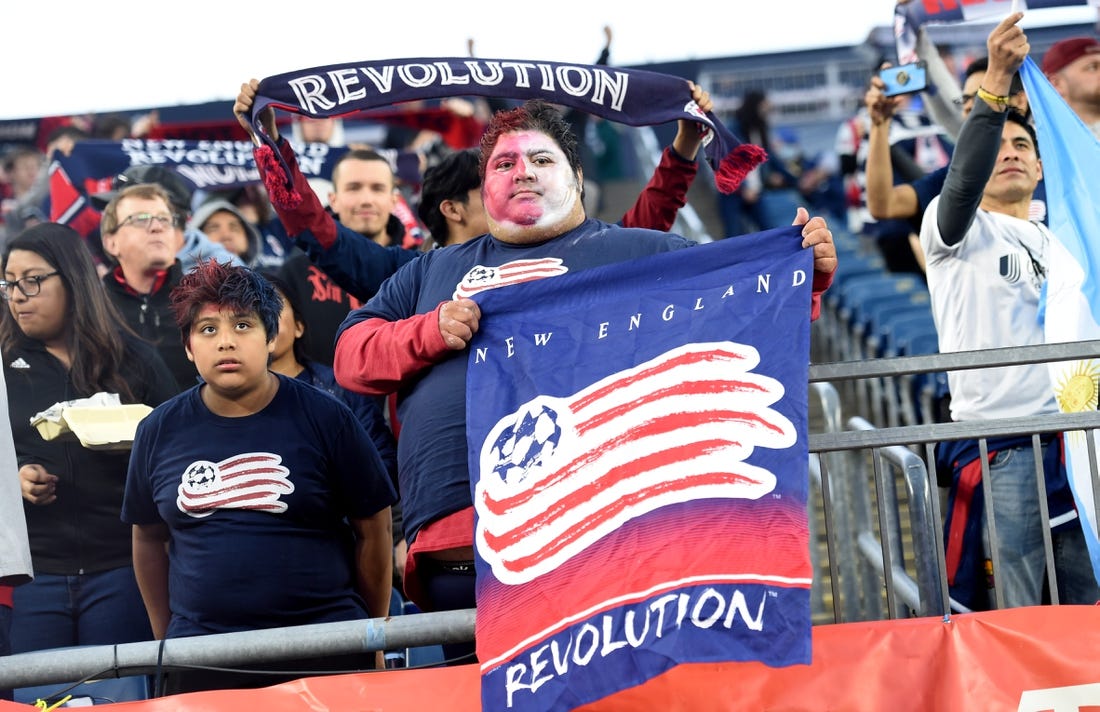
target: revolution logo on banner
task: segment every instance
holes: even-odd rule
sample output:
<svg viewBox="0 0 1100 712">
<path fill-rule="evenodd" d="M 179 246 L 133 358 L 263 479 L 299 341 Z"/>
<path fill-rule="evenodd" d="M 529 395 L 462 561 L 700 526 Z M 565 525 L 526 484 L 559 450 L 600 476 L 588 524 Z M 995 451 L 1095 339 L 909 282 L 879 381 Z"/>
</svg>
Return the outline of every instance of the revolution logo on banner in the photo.
<svg viewBox="0 0 1100 712">
<path fill-rule="evenodd" d="M 567 710 L 641 683 L 682 663 L 757 660 L 773 666 L 810 663 L 810 569 L 806 500 L 808 484 L 806 426 L 812 251 L 802 249 L 799 228 L 785 228 L 477 294 L 483 317 L 470 352 L 467 389 L 469 459 L 477 525 L 477 642 L 484 709 Z"/>
</svg>

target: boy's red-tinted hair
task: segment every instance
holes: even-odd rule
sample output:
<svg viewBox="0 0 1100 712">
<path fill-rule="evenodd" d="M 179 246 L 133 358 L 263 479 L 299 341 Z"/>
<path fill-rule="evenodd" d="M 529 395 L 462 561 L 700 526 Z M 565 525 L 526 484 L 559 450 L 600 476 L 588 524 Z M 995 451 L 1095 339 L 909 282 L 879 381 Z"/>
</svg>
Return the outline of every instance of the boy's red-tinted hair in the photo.
<svg viewBox="0 0 1100 712">
<path fill-rule="evenodd" d="M 248 268 L 210 260 L 200 263 L 182 278 L 170 295 L 171 308 L 185 346 L 189 344 L 191 329 L 200 310 L 208 304 L 242 313 L 255 313 L 264 325 L 268 342 L 276 338 L 282 305 L 282 299 L 272 285 L 262 275 Z"/>
</svg>

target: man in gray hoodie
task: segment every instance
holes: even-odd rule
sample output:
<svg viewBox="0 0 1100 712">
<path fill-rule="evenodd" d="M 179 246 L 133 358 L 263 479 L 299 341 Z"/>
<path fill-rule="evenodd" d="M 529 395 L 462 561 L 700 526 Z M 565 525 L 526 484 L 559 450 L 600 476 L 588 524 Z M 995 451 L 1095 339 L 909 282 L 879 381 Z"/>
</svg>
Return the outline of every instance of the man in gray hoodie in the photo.
<svg viewBox="0 0 1100 712">
<path fill-rule="evenodd" d="M 283 262 L 282 258 L 267 254 L 263 248 L 263 242 L 259 229 L 245 217 L 241 210 L 231 202 L 219 197 L 215 197 L 208 200 L 197 207 L 187 223 L 187 232 L 199 232 L 212 242 L 221 246 L 241 260 L 246 266 L 260 270 L 277 268 Z"/>
</svg>

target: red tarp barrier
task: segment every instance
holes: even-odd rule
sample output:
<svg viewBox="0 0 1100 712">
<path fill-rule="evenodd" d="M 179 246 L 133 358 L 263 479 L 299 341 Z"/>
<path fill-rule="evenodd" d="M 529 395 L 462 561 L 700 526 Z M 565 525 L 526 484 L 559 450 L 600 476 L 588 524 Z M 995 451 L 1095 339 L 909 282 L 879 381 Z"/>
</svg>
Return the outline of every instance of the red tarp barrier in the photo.
<svg viewBox="0 0 1100 712">
<path fill-rule="evenodd" d="M 1026 712 L 1049 710 L 1100 711 L 1100 606 L 1034 607 L 955 616 L 947 622 L 934 618 L 818 626 L 813 629 L 813 664 L 776 669 L 757 663 L 682 665 L 640 686 L 580 709 L 590 712 L 653 710 L 671 711 L 740 710 L 1018 710 Z M 449 668 L 383 672 L 307 679 L 263 689 L 196 693 L 146 701 L 104 705 L 129 712 L 238 712 L 249 709 L 270 712 L 362 711 L 369 712 L 467 711 L 479 709 L 479 676 L 475 665 Z M 30 706 L 0 702 L 0 712 L 25 712 Z"/>
</svg>

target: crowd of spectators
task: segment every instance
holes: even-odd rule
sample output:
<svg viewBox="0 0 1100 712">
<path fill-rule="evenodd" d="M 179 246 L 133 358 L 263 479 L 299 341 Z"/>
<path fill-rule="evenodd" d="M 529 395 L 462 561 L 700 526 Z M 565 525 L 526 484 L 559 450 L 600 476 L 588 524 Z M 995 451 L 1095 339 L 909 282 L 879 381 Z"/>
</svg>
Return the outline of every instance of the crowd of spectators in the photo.
<svg viewBox="0 0 1100 712">
<path fill-rule="evenodd" d="M 340 120 L 294 120 L 283 138 L 273 113 L 263 118 L 304 198 L 295 207 L 271 202 L 260 181 L 246 188 L 200 194 L 169 167 L 134 167 L 115 177 L 108 191 L 88 197 L 102 217 L 93 235 L 49 220 L 49 161 L 85 138 L 119 139 L 147 134 L 155 115 L 137 123 L 117 115 L 55 127 L 45 145 L 10 148 L 0 162 L 2 297 L 0 333 L 6 391 L 35 578 L 13 589 L 0 586 L 0 654 L 385 614 L 391 595 L 429 610 L 472 606 L 473 547 L 457 359 L 477 328 L 477 302 L 450 296 L 456 279 L 473 266 L 506 259 L 472 240 L 487 232 L 513 249 L 570 260 L 579 269 L 690 244 L 666 233 L 686 201 L 703 137 L 697 125 L 683 120 L 648 184 L 616 226 L 589 219 L 579 176 L 600 182 L 596 157 L 608 157 L 623 134 L 599 121 L 574 135 L 557 107 L 533 103 L 496 112 L 475 99 L 429 107 L 424 127 L 405 115 L 382 146 L 348 145 L 327 182 L 310 184 L 298 171 L 292 142 L 345 143 Z M 817 218 L 799 214 L 808 245 L 815 247 L 815 294 L 827 288 L 836 262 L 825 220 L 838 231 L 847 220 L 881 250 L 889 270 L 927 273 L 939 313 L 948 314 L 959 284 L 942 291 L 944 256 L 971 237 L 959 206 L 975 208 L 982 196 L 956 193 L 965 176 L 952 174 L 954 144 L 921 109 L 918 96 L 887 100 L 872 79 L 864 108 L 839 127 L 834 156 L 806 157 L 792 128 L 772 126 L 768 98 L 763 92 L 747 92 L 731 125 L 742 138 L 767 148 L 770 156 L 732 195 L 719 197 L 723 237 L 778 226 L 760 209 L 768 191 L 793 191 Z M 45 441 L 28 425 L 32 415 L 52 405 L 102 391 L 118 393 L 124 402 L 160 406 L 139 435 L 133 454 L 91 452 L 74 441 Z M 1029 126 L 1027 113 L 1005 121 L 1021 91 L 1010 79 L 1027 51 L 1026 38 L 1007 20 L 990 37 L 988 62 L 963 76 L 963 114 L 979 116 L 989 131 Z M 1086 36 L 1058 43 L 1042 59 L 1043 69 L 1066 100 L 1100 139 L 1100 42 Z M 220 506 L 202 495 L 236 471 L 234 460 L 259 454 L 276 470 L 287 460 L 316 479 L 279 482 L 265 497 Z M 537 229 L 509 213 L 499 183 L 538 175 L 567 209 Z M 304 605 L 301 616 L 240 603 L 254 585 L 268 593 L 282 582 L 299 594 L 265 598 L 271 606 Z M 317 592 L 318 564 L 353 550 L 362 569 L 330 571 L 332 590 Z M 419 154 L 423 179 L 407 184 L 382 148 Z M 225 556 L 238 529 L 249 532 L 248 562 Z M 576 229 L 578 242 L 560 255 L 541 242 Z M 246 114 L 257 91 L 255 82 L 243 84 L 233 110 Z M 1034 180 L 1012 217 L 1027 224 L 1038 178 Z M 1012 604 L 1038 603 L 1040 582 L 1030 581 Z M 287 424 L 305 418 L 313 435 L 307 448 Z M 248 446 L 221 431 L 247 421 Z M 204 679 L 180 682 L 179 690 L 226 684 Z M 517 165 L 492 157 L 511 141 Z M 708 92 L 692 84 L 694 101 L 709 111 Z M 968 163 L 969 187 L 990 179 Z M 959 420 L 998 416 L 979 410 L 954 413 Z M 1001 139 L 987 135 L 983 147 L 994 154 Z M 443 501 L 437 485 L 464 495 Z M 963 126 L 974 136 L 983 129 L 975 119 Z M 469 655 L 473 648 L 456 645 L 448 654 Z M 287 573 L 295 555 L 310 559 Z M 944 351 L 962 347 L 941 335 Z M 1004 346 L 995 338 L 969 347 Z M 1095 585 L 1078 598 L 1094 601 Z M 240 566 L 256 577 L 240 582 Z M 604 166 L 609 181 L 622 177 Z"/>
</svg>

